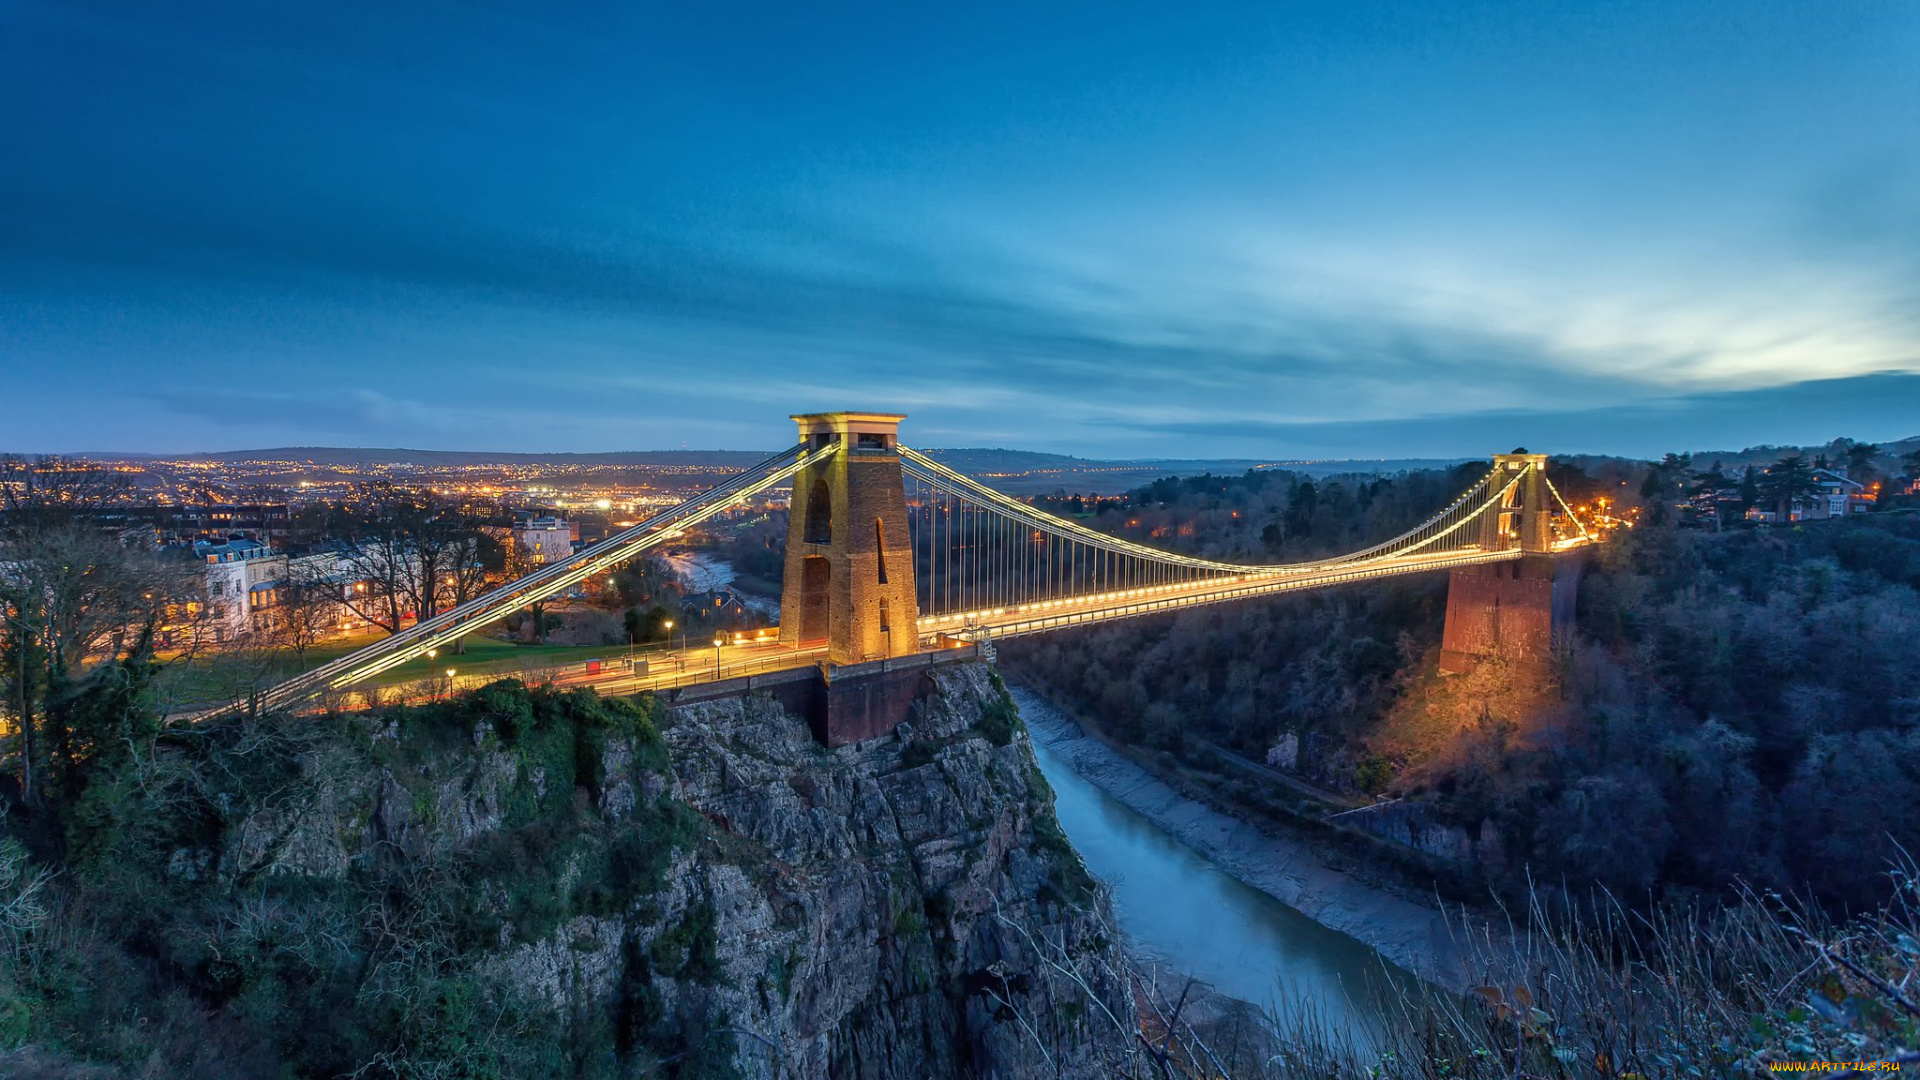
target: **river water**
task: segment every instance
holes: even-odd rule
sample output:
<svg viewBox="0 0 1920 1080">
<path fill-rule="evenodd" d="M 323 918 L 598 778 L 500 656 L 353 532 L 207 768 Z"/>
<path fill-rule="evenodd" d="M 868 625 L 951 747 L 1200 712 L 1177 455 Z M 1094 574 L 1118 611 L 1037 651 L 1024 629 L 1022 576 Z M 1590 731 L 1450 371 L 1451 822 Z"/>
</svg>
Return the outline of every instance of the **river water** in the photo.
<svg viewBox="0 0 1920 1080">
<path fill-rule="evenodd" d="M 1285 904 L 1223 872 L 1192 849 L 1071 769 L 1037 737 L 1033 748 L 1041 770 L 1055 790 L 1059 823 L 1090 871 L 1112 887 L 1116 916 L 1137 950 L 1234 997 L 1289 1014 L 1304 1006 L 1333 1023 L 1348 1025 L 1358 1043 L 1369 1043 L 1382 1024 L 1381 992 L 1389 979 L 1411 981 L 1413 977 L 1358 940 L 1323 926 Z M 1051 725 L 1071 722 L 1034 694 L 1014 688 L 1024 716 Z"/>
<path fill-rule="evenodd" d="M 1056 795 L 1056 812 L 1062 827 L 1090 871 L 1111 886 L 1116 916 L 1136 951 L 1209 984 L 1224 994 L 1290 1015 L 1303 1007 L 1334 1023 L 1347 1026 L 1359 1042 L 1367 1043 L 1382 1024 L 1381 992 L 1390 980 L 1411 982 L 1413 977 L 1365 944 L 1323 925 L 1221 870 L 1173 836 L 1075 772 L 1036 737 L 1033 752 Z M 704 554 L 689 553 L 664 557 L 684 583 L 700 592 L 727 586 L 735 576 L 730 563 Z M 1073 723 L 1036 694 L 1014 687 L 1023 714 L 1049 727 Z M 778 604 L 752 597 L 775 611 Z"/>
<path fill-rule="evenodd" d="M 681 583 L 693 592 L 710 592 L 730 586 L 737 576 L 735 570 L 727 560 L 696 552 L 659 556 L 667 564 Z M 742 592 L 736 592 L 744 606 L 751 610 L 777 617 L 779 604 L 775 600 Z"/>
</svg>

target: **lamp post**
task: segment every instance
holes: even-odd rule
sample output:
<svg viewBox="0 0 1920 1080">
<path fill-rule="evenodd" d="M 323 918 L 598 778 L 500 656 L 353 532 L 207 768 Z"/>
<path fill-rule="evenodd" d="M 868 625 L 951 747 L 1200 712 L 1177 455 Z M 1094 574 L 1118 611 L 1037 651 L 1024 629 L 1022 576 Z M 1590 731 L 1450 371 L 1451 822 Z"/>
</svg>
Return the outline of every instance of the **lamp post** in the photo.
<svg viewBox="0 0 1920 1080">
<path fill-rule="evenodd" d="M 671 651 L 673 647 L 673 634 L 672 632 L 674 624 L 673 620 L 669 619 L 664 621 L 664 627 L 666 632 L 668 649 Z"/>
<path fill-rule="evenodd" d="M 721 677 L 721 650 L 725 640 L 724 636 L 716 634 L 713 643 L 715 648 L 716 660 L 716 681 Z"/>
</svg>

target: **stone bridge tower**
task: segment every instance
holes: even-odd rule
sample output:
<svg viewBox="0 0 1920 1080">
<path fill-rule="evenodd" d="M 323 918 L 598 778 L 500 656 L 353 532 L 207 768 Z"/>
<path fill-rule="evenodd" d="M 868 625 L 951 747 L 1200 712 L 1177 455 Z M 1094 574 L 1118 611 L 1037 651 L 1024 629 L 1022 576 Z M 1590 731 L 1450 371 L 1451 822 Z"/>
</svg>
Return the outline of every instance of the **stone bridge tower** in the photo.
<svg viewBox="0 0 1920 1080">
<path fill-rule="evenodd" d="M 915 574 L 897 437 L 901 414 L 838 412 L 794 415 L 801 440 L 811 448 L 838 444 L 840 452 L 794 475 L 780 618 L 781 643 L 799 647 L 825 644 L 831 664 L 848 665 L 914 653 L 918 647 Z"/>
<path fill-rule="evenodd" d="M 1583 552 L 1554 555 L 1545 471 L 1547 455 L 1519 452 L 1494 456 L 1495 488 L 1505 487 L 1512 474 L 1529 470 L 1481 520 L 1481 549 L 1498 552 L 1518 548 L 1523 554 L 1516 560 L 1460 567 L 1451 571 L 1440 665 L 1443 673 L 1469 670 L 1477 658 L 1497 650 L 1521 660 L 1545 661 L 1557 640 L 1572 632 L 1579 577 L 1584 567 Z"/>
</svg>

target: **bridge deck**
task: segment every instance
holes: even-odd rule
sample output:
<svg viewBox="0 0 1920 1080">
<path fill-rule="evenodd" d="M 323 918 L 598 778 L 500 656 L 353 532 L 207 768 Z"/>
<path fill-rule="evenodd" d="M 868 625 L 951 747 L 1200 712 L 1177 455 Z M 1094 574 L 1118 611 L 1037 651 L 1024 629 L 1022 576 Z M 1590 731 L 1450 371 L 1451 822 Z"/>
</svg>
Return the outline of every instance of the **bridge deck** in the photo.
<svg viewBox="0 0 1920 1080">
<path fill-rule="evenodd" d="M 1335 561 L 1248 566 L 1153 549 L 1047 513 L 993 490 L 895 441 L 895 414 L 800 415 L 802 441 L 676 507 L 672 507 L 561 563 L 555 563 L 383 640 L 266 689 L 251 702 L 221 706 L 193 715 L 203 719 L 245 708 L 281 708 L 322 695 L 405 696 L 445 693 L 448 681 L 428 680 L 401 688 L 368 689 L 368 681 L 474 631 L 505 614 L 560 594 L 586 578 L 639 556 L 715 515 L 805 474 L 815 485 L 851 483 L 848 461 L 864 461 L 862 497 L 881 509 L 872 534 L 830 525 L 802 559 L 841 560 L 817 595 L 790 593 L 786 600 L 805 612 L 824 602 L 835 615 L 823 621 L 832 647 L 793 649 L 770 642 L 737 643 L 710 655 L 702 647 L 659 656 L 645 672 L 618 663 L 553 676 L 561 685 L 592 685 L 613 693 L 660 690 L 818 664 L 829 654 L 848 664 L 887 655 L 918 655 L 948 647 L 1294 591 L 1520 558 L 1524 550 L 1557 551 L 1593 541 L 1544 476 L 1545 454 L 1495 455 L 1493 469 L 1430 519 L 1395 537 Z M 973 610 L 944 611 L 917 619 L 912 629 L 888 621 L 887 611 L 913 607 L 915 566 L 942 561 L 943 601 Z M 923 528 L 914 529 L 895 486 L 906 478 L 936 494 Z M 898 563 L 897 596 L 850 595 L 852 581 L 887 583 L 890 564 Z M 1580 535 L 1554 542 L 1551 495 Z M 1038 599 L 1056 589 L 1064 593 L 1096 584 L 1105 591 Z M 908 543 L 878 563 L 889 534 Z M 854 564 L 880 567 L 875 577 L 854 575 Z"/>
<path fill-rule="evenodd" d="M 1296 573 L 1239 575 L 1186 583 L 1134 589 L 985 610 L 923 618 L 918 622 L 924 645 L 933 645 L 942 635 L 965 640 L 1000 638 L 1173 611 L 1241 599 L 1462 566 L 1519 559 L 1524 552 L 1511 549 L 1492 552 L 1456 551 L 1402 556 L 1387 560 Z"/>
<path fill-rule="evenodd" d="M 1517 549 L 1493 552 L 1461 551 L 1401 557 L 1388 561 L 1285 575 L 1253 575 L 1122 591 L 995 609 L 919 619 L 922 652 L 942 649 L 941 638 L 982 641 L 1181 610 L 1216 603 L 1461 566 L 1513 560 L 1524 554 Z M 769 642 L 730 643 L 718 651 L 707 645 L 653 654 L 644 673 L 636 673 L 615 657 L 594 673 L 580 663 L 552 677 L 554 686 L 591 687 L 602 693 L 621 695 L 667 690 L 811 666 L 826 660 L 825 646 L 796 649 Z M 492 677 L 472 676 L 448 681 L 428 680 L 390 690 L 391 698 L 426 701 L 443 692 L 481 684 Z"/>
</svg>

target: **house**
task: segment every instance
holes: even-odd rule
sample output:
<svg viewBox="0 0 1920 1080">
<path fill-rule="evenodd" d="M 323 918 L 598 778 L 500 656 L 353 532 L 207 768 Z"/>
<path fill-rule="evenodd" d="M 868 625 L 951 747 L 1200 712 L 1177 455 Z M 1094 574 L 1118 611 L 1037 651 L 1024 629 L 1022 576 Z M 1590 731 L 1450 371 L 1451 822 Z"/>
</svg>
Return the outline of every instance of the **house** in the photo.
<svg viewBox="0 0 1920 1080">
<path fill-rule="evenodd" d="M 1817 467 L 1812 470 L 1814 491 L 1793 499 L 1788 509 L 1787 521 L 1802 521 L 1834 519 L 1872 510 L 1878 492 L 1850 478 L 1844 469 Z M 1754 507 L 1747 512 L 1747 519 L 1760 523 L 1776 523 L 1779 518 L 1778 507 Z"/>
<path fill-rule="evenodd" d="M 223 642 L 239 638 L 255 627 L 257 612 L 274 602 L 275 584 L 287 577 L 288 557 L 276 553 L 266 544 L 253 539 L 235 538 L 221 543 L 198 541 L 193 546 L 194 555 L 205 562 L 210 626 L 215 641 Z"/>
<path fill-rule="evenodd" d="M 242 505 L 158 505 L 129 507 L 112 516 L 152 534 L 160 544 L 186 544 L 198 541 L 219 545 L 235 537 L 284 542 L 291 534 L 291 517 L 286 504 L 246 504 Z"/>
<path fill-rule="evenodd" d="M 286 605 L 298 600 L 307 629 L 327 635 L 348 633 L 369 628 L 373 623 L 362 614 L 383 586 L 368 577 L 370 571 L 384 575 L 384 562 L 373 554 L 342 545 L 296 557 L 276 553 L 259 541 L 237 538 L 221 544 L 197 543 L 193 552 L 206 563 L 209 626 L 214 642 L 232 642 L 251 634 L 269 633 L 285 625 Z M 413 581 L 420 573 L 418 554 L 409 551 L 396 556 L 403 564 L 395 571 L 401 581 Z M 435 584 L 440 605 L 453 602 L 451 582 Z"/>
<path fill-rule="evenodd" d="M 742 618 L 752 609 L 742 596 L 730 589 L 722 588 L 688 596 L 683 601 L 684 613 L 690 617 L 704 617 L 710 620 Z"/>
<path fill-rule="evenodd" d="M 1851 513 L 1861 513 L 1872 509 L 1874 494 L 1858 481 L 1850 479 L 1844 469 L 1816 468 L 1813 475 L 1820 491 L 1810 499 L 1806 517 L 1813 519 L 1844 517 Z"/>
<path fill-rule="evenodd" d="M 578 536 L 578 525 L 552 516 L 530 518 L 515 523 L 513 530 L 514 539 L 520 550 L 537 563 L 551 563 L 569 558 L 573 552 L 573 542 Z"/>
</svg>

